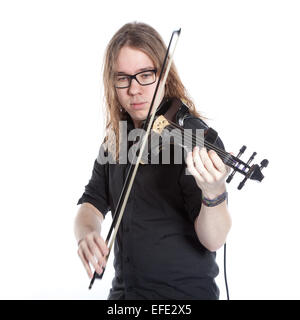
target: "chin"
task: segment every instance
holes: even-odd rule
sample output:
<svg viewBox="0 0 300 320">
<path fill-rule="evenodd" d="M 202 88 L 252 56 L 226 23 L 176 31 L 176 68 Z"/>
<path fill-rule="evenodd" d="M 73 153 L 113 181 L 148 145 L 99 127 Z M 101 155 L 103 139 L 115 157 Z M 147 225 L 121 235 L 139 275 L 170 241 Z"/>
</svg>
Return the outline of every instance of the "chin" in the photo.
<svg viewBox="0 0 300 320">
<path fill-rule="evenodd" d="M 135 112 L 131 115 L 131 118 L 135 121 L 144 121 L 147 117 L 148 113 L 148 109 L 147 111 Z"/>
</svg>

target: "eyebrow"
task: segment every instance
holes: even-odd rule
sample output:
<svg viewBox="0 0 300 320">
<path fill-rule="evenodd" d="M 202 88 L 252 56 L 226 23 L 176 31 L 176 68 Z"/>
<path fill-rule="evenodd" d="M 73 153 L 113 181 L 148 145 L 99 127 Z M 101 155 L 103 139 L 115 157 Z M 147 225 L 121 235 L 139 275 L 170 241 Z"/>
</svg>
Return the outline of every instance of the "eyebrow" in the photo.
<svg viewBox="0 0 300 320">
<path fill-rule="evenodd" d="M 136 70 L 135 74 L 141 72 L 150 70 L 154 70 L 155 68 L 156 67 L 152 67 L 148 66 L 150 67 L 141 68 L 137 70 Z M 121 71 L 114 73 L 117 75 L 127 75 L 129 74 Z"/>
</svg>

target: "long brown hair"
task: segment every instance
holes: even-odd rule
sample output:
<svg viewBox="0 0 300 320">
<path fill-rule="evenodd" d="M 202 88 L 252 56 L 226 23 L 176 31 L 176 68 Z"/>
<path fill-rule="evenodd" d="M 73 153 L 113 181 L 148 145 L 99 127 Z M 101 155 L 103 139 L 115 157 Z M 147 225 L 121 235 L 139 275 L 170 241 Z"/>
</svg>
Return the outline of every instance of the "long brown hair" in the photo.
<svg viewBox="0 0 300 320">
<path fill-rule="evenodd" d="M 119 146 L 119 121 L 126 119 L 126 115 L 122 111 L 114 85 L 115 62 L 122 47 L 127 46 L 140 50 L 149 56 L 149 57 L 153 62 L 156 69 L 160 70 L 167 50 L 166 46 L 159 33 L 154 28 L 144 23 L 135 22 L 131 23 L 127 23 L 117 31 L 110 41 L 106 49 L 104 63 L 103 77 L 104 87 L 104 94 L 106 110 L 106 140 L 110 141 L 109 137 L 112 135 L 115 137 L 116 146 Z M 191 113 L 196 117 L 200 117 L 200 114 L 196 111 L 195 106 L 182 83 L 176 69 L 174 63 L 172 63 L 165 86 L 165 97 L 170 98 L 175 97 L 181 100 L 188 106 Z"/>
</svg>

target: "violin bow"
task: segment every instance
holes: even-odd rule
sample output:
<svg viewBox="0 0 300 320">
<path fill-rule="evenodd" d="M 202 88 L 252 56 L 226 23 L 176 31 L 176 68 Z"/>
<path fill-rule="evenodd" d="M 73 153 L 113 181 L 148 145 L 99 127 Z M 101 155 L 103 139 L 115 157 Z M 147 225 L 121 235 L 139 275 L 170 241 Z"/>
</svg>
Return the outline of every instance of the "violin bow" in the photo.
<svg viewBox="0 0 300 320">
<path fill-rule="evenodd" d="M 172 32 L 171 38 L 164 59 L 158 80 L 150 106 L 146 120 L 143 125 L 143 130 L 144 134 L 140 140 L 140 148 L 138 148 L 137 157 L 136 161 L 131 161 L 130 167 L 127 174 L 116 208 L 112 223 L 106 239 L 106 243 L 108 246 L 109 251 L 106 260 L 107 262 L 120 225 L 131 190 L 142 157 L 150 132 L 154 119 L 157 110 L 164 92 L 164 88 L 173 59 L 173 57 L 181 31 L 181 29 Z M 102 273 L 99 275 L 95 270 L 89 286 L 90 290 L 91 289 L 96 278 L 102 279 L 105 269 L 104 267 Z M 135 162 L 135 165 L 132 164 Z"/>
</svg>

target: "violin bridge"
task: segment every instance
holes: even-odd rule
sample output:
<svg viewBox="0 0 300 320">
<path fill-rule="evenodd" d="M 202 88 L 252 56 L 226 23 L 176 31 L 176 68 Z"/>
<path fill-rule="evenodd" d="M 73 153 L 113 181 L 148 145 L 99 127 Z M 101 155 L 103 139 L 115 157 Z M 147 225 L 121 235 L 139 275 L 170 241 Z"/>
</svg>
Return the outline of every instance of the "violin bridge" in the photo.
<svg viewBox="0 0 300 320">
<path fill-rule="evenodd" d="M 170 124 L 166 118 L 164 116 L 160 115 L 154 122 L 153 125 L 152 130 L 160 135 L 161 135 L 163 130 Z"/>
</svg>

